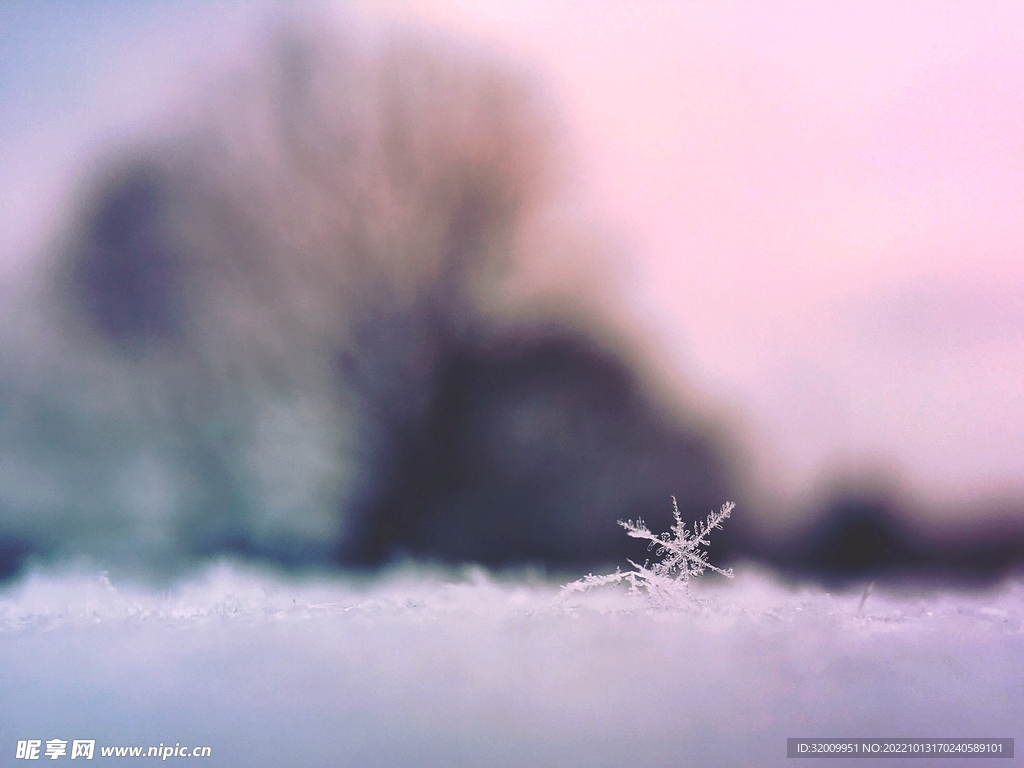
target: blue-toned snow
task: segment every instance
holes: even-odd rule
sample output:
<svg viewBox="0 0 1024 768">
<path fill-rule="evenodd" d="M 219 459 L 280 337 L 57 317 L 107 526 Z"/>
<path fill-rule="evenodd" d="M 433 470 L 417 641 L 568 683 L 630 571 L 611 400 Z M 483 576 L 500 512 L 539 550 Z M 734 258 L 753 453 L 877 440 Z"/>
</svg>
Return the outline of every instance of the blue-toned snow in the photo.
<svg viewBox="0 0 1024 768">
<path fill-rule="evenodd" d="M 1020 737 L 1024 713 L 1024 579 L 974 592 L 874 588 L 864 600 L 864 586 L 841 594 L 786 586 L 770 573 L 740 566 L 733 581 L 705 576 L 693 591 L 706 602 L 676 611 L 655 610 L 611 587 L 560 600 L 558 583 L 527 575 L 497 577 L 480 570 L 398 569 L 372 579 L 336 576 L 295 579 L 225 562 L 169 590 L 116 582 L 97 574 L 37 571 L 0 592 L 0 755 L 13 764 L 18 739 L 94 739 L 100 745 L 205 744 L 213 753 L 204 766 L 784 766 L 787 736 L 948 737 Z"/>
</svg>

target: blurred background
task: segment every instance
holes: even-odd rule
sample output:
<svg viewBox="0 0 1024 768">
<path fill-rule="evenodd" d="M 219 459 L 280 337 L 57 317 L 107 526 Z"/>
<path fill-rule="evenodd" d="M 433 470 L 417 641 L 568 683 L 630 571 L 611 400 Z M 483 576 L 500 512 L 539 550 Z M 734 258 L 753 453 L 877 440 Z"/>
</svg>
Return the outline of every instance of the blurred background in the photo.
<svg viewBox="0 0 1024 768">
<path fill-rule="evenodd" d="M 505 46 L 541 71 L 565 112 L 581 163 L 579 186 L 589 194 L 602 227 L 620 237 L 617 266 L 631 310 L 651 331 L 665 360 L 703 396 L 736 409 L 745 428 L 754 431 L 767 478 L 786 493 L 806 494 L 823 477 L 847 471 L 889 472 L 934 508 L 1024 492 L 1024 228 L 1018 215 L 1024 195 L 1024 10 L 1014 4 L 886 3 L 546 3 L 506 5 L 466 2 L 387 7 Z"/>
<path fill-rule="evenodd" d="M 787 3 L 451 2 L 325 4 L 326 13 L 420 27 L 504 57 L 533 76 L 560 114 L 568 173 L 563 202 L 582 229 L 594 232 L 598 261 L 539 260 L 523 276 L 538 287 L 582 284 L 605 314 L 630 331 L 655 377 L 693 407 L 728 427 L 755 488 L 759 518 L 741 526 L 739 551 L 816 568 L 882 566 L 899 561 L 1002 568 L 1021 556 L 1024 522 L 1024 217 L 1024 7 L 1014 3 Z M 49 4 L 5 2 L 0 11 L 0 263 L 12 281 L 60 224 L 67 191 L 112 140 L 164 124 L 175 108 L 232 60 L 277 6 L 263 3 L 111 2 Z"/>
</svg>

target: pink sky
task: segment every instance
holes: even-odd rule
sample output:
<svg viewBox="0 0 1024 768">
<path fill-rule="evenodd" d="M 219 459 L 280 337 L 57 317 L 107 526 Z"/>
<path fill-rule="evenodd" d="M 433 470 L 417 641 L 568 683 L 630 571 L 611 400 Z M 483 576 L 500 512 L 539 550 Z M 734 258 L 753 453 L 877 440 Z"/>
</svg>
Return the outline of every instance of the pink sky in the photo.
<svg viewBox="0 0 1024 768">
<path fill-rule="evenodd" d="M 709 405 L 736 414 L 757 470 L 789 492 L 805 490 L 836 467 L 888 468 L 913 490 L 936 500 L 1024 492 L 1024 171 L 1024 5 L 1017 3 L 849 3 L 601 2 L 435 0 L 356 3 L 362 10 L 449 31 L 455 37 L 506 51 L 549 89 L 577 163 L 572 181 L 580 200 L 579 214 L 608 244 L 623 303 L 652 340 L 661 366 L 679 375 Z M 214 61 L 240 6 L 141 6 L 130 14 L 93 12 L 89 27 L 68 22 L 17 54 L 0 125 L 0 237 L 6 263 L 39 246 L 38 236 L 58 220 L 60 192 L 101 140 L 183 92 L 175 78 L 200 78 L 198 61 Z M 42 11 L 40 27 L 58 28 Z"/>
<path fill-rule="evenodd" d="M 557 100 L 580 159 L 579 184 L 601 225 L 622 243 L 615 273 L 634 276 L 626 299 L 658 342 L 666 362 L 712 402 L 740 408 L 752 449 L 763 453 L 761 471 L 789 489 L 806 489 L 836 467 L 887 468 L 916 492 L 937 499 L 1024 492 L 1024 167 L 1024 5 L 1008 3 L 703 3 L 541 2 L 487 3 L 439 0 L 425 3 L 369 4 L 375 11 L 453 30 L 474 40 L 494 42 L 541 76 Z"/>
</svg>

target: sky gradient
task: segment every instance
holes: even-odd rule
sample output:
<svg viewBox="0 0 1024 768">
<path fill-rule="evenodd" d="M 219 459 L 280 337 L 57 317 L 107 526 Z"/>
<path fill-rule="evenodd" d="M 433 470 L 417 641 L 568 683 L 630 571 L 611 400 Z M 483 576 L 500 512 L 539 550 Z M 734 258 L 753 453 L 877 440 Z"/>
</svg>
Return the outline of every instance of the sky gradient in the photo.
<svg viewBox="0 0 1024 768">
<path fill-rule="evenodd" d="M 1024 6 L 1010 3 L 488 3 L 448 1 L 356 4 L 357 12 L 407 21 L 504 54 L 543 84 L 563 123 L 577 217 L 598 234 L 620 305 L 650 340 L 659 365 L 681 378 L 687 391 L 739 428 L 753 468 L 786 495 L 802 495 L 839 474 L 885 476 L 928 499 L 945 503 L 1024 493 L 1024 218 Z M 12 2 L 0 10 L 0 240 L 6 269 L 30 259 L 59 220 L 67 189 L 111 138 L 152 122 L 202 82 L 210 65 L 225 61 L 257 21 L 257 6 L 108 3 L 42 7 Z"/>
<path fill-rule="evenodd" d="M 834 472 L 886 473 L 932 500 L 1024 493 L 1024 218 L 1024 7 L 1008 3 L 544 3 L 501 5 L 440 2 L 421 7 L 422 16 L 507 46 L 547 78 L 580 149 L 581 182 L 623 240 L 621 273 L 635 280 L 628 298 L 678 372 L 711 399 L 739 409 L 766 476 L 805 489 Z"/>
</svg>

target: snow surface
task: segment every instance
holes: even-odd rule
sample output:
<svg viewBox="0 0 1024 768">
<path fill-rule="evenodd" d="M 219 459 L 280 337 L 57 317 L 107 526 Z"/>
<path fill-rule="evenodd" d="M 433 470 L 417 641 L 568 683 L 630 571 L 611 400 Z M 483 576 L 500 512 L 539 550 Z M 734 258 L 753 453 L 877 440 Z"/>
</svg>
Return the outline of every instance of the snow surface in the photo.
<svg viewBox="0 0 1024 768">
<path fill-rule="evenodd" d="M 771 573 L 740 565 L 732 582 L 713 575 L 696 581 L 693 591 L 705 601 L 679 610 L 655 610 L 615 587 L 561 597 L 558 583 L 529 573 L 502 576 L 475 569 L 448 571 L 405 566 L 372 578 L 337 575 L 298 578 L 223 562 L 169 589 L 118 582 L 94 573 L 38 570 L 0 592 L 0 754 L 13 758 L 17 739 L 95 739 L 100 745 L 208 744 L 213 754 L 202 765 L 279 766 L 766 766 L 787 764 L 785 739 L 794 736 L 943 737 L 1019 737 L 1024 710 L 1024 578 L 982 592 L 874 588 L 864 600 L 864 586 L 840 593 L 787 585 Z"/>
</svg>

